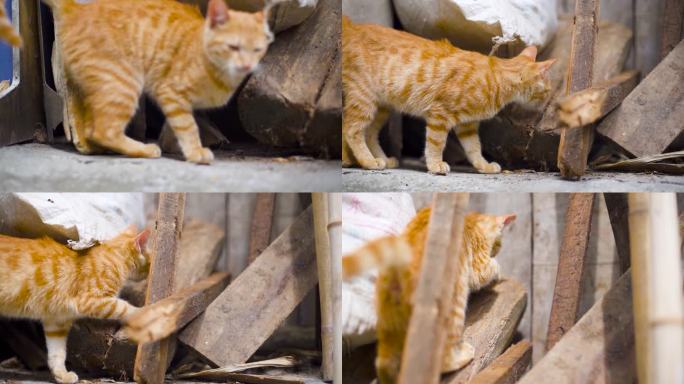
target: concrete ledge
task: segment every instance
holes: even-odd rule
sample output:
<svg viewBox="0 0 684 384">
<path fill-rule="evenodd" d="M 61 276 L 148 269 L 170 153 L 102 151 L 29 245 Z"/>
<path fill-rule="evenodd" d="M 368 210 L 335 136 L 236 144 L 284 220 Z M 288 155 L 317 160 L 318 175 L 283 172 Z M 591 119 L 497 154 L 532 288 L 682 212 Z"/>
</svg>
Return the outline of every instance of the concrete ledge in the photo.
<svg viewBox="0 0 684 384">
<path fill-rule="evenodd" d="M 0 148 L 0 191 L 27 192 L 35 191 L 56 192 L 95 192 L 99 191 L 116 192 L 120 191 L 155 192 L 163 191 L 204 192 L 288 192 L 341 191 L 340 161 L 327 161 L 304 157 L 284 158 L 267 158 L 252 156 L 241 150 L 215 152 L 217 159 L 211 166 L 193 164 L 174 158 L 165 157 L 160 159 L 135 159 L 118 156 L 86 156 L 78 154 L 69 146 L 51 146 L 39 144 L 27 144 Z"/>
</svg>

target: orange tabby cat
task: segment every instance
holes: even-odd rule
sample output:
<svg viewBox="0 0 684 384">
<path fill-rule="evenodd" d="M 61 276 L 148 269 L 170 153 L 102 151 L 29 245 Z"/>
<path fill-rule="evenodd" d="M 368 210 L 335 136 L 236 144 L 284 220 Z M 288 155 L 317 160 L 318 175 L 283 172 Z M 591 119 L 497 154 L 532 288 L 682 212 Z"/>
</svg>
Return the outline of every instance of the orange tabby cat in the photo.
<svg viewBox="0 0 684 384">
<path fill-rule="evenodd" d="M 159 104 L 176 136 L 186 160 L 197 163 L 210 163 L 214 154 L 207 148 L 203 148 L 192 112 L 194 108 L 212 108 L 224 105 L 247 75 L 254 71 L 273 39 L 267 20 L 268 4 L 264 11 L 251 14 L 230 10 L 223 0 L 209 0 L 206 20 L 197 8 L 174 0 L 107 0 L 80 4 L 72 0 L 43 0 L 53 8 L 58 32 L 57 40 L 64 69 L 68 94 L 65 107 L 72 116 L 71 123 L 82 140 L 77 149 L 83 153 L 91 153 L 106 149 L 130 156 L 154 158 L 162 154 L 157 144 L 146 144 L 133 140 L 125 135 L 125 127 L 136 111 L 141 94 L 145 92 Z"/>
<path fill-rule="evenodd" d="M 479 121 L 494 117 L 504 106 L 512 102 L 539 104 L 544 102 L 551 88 L 546 74 L 554 60 L 535 63 L 537 49 L 529 46 L 517 58 L 501 59 L 459 49 L 453 46 L 447 41 L 432 41 L 404 32 L 376 25 L 357 25 L 344 18 L 342 32 L 344 112 L 343 127 L 343 165 L 348 167 L 357 164 L 366 169 L 379 169 L 392 168 L 398 165 L 396 159 L 387 157 L 378 142 L 378 135 L 392 109 L 426 119 L 427 133 L 425 153 L 428 171 L 434 174 L 447 174 L 450 170 L 448 164 L 441 159 L 449 131 L 453 128 L 471 164 L 481 173 L 498 173 L 502 168 L 496 163 L 490 163 L 483 157 L 478 133 Z"/>
<path fill-rule="evenodd" d="M 365 246 L 343 258 L 343 278 L 348 279 L 372 268 L 379 267 L 380 271 L 376 284 L 377 323 L 376 328 L 378 340 L 376 364 L 377 375 L 381 384 L 394 383 L 400 370 L 400 364 L 407 330 L 412 310 L 411 301 L 419 276 L 431 211 L 429 207 L 419 211 L 409 224 L 402 235 L 385 237 L 370 242 Z M 447 372 L 459 369 L 471 361 L 474 355 L 474 348 L 463 339 L 467 299 L 470 292 L 478 290 L 497 280 L 499 276 L 499 266 L 494 258 L 500 249 L 502 233 L 505 226 L 514 221 L 516 215 L 495 216 L 469 212 L 465 219 L 462 253 L 454 256 L 459 258 L 459 268 L 468 270 L 457 283 L 451 309 L 446 348 L 442 363 L 442 371 Z"/>
<path fill-rule="evenodd" d="M 48 352 L 48 366 L 58 383 L 76 383 L 79 377 L 65 368 L 67 334 L 74 320 L 84 317 L 108 319 L 120 319 L 133 313 L 137 308 L 116 297 L 127 278 L 141 280 L 146 276 L 149 266 L 148 260 L 143 251 L 150 231 L 139 233 L 133 227 L 113 239 L 81 252 L 74 251 L 48 237 L 37 239 L 26 239 L 0 235 L 0 315 L 12 317 L 40 320 L 43 324 Z"/>
<path fill-rule="evenodd" d="M 0 40 L 6 41 L 11 45 L 17 47 L 22 46 L 22 40 L 18 33 L 14 29 L 12 24 L 8 17 L 7 13 L 4 6 L 4 1 L 0 3 Z"/>
</svg>

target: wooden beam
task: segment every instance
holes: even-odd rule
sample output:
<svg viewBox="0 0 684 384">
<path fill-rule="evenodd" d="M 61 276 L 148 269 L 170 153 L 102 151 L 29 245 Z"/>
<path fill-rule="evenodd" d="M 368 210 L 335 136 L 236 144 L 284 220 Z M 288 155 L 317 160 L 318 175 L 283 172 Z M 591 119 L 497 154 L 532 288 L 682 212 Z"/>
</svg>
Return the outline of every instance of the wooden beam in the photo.
<svg viewBox="0 0 684 384">
<path fill-rule="evenodd" d="M 333 346 L 334 342 L 333 329 L 333 321 L 334 311 L 332 300 L 332 294 L 333 290 L 332 281 L 333 277 L 332 274 L 331 251 L 327 226 L 328 222 L 328 203 L 327 194 L 323 193 L 312 193 L 312 200 L 314 229 L 319 285 L 320 311 L 320 321 L 322 353 L 322 357 L 321 368 L 323 380 L 329 381 L 333 380 L 334 374 L 334 365 Z"/>
<path fill-rule="evenodd" d="M 228 285 L 229 273 L 217 273 L 154 303 L 144 307 L 126 320 L 123 332 L 130 338 L 139 343 L 147 343 L 160 340 L 178 331 L 203 312 L 206 308 Z"/>
<path fill-rule="evenodd" d="M 629 227 L 628 216 L 629 211 L 627 194 L 619 193 L 605 193 L 603 194 L 610 220 L 616 246 L 621 273 L 625 273 L 629 269 L 630 265 Z"/>
<path fill-rule="evenodd" d="M 605 116 L 619 105 L 622 101 L 636 86 L 638 82 L 638 72 L 631 70 L 623 73 L 607 81 L 570 95 L 559 101 L 558 106 L 558 114 L 560 122 L 565 125 L 565 128 L 579 128 L 594 123 Z"/>
<path fill-rule="evenodd" d="M 632 288 L 638 383 L 658 383 L 681 382 L 684 378 L 684 370 L 681 363 L 684 359 L 684 344 L 680 343 L 684 336 L 684 311 L 681 298 L 682 277 L 681 272 L 681 255 L 679 237 L 679 225 L 676 196 L 672 194 L 631 193 L 629 197 L 629 218 L 631 261 L 633 267 L 631 273 L 633 284 Z"/>
<path fill-rule="evenodd" d="M 595 52 L 598 30 L 599 0 L 577 0 L 575 4 L 575 18 L 568 74 L 567 94 L 572 94 L 592 86 L 593 71 Z M 577 129 L 562 129 L 558 157 L 558 165 L 562 177 L 570 179 L 578 179 L 585 174 L 588 157 L 593 141 L 593 127 L 587 126 Z"/>
<path fill-rule="evenodd" d="M 183 229 L 183 235 L 180 241 L 180 249 L 178 255 L 177 264 L 182 268 L 177 268 L 174 283 L 174 292 L 189 286 L 209 276 L 214 269 L 223 247 L 225 238 L 225 234 L 224 230 L 213 224 L 198 220 L 193 219 L 184 224 Z"/>
<path fill-rule="evenodd" d="M 155 234 L 152 253 L 153 257 L 150 269 L 146 298 L 146 305 L 150 305 L 169 296 L 173 292 L 176 269 L 176 260 L 180 247 L 180 240 L 184 215 L 185 193 L 161 193 L 159 199 L 159 203 L 155 227 Z M 136 383 L 158 383 L 163 382 L 167 365 L 171 358 L 170 354 L 171 340 L 167 338 L 160 341 L 139 345 L 135 360 L 134 375 Z"/>
<path fill-rule="evenodd" d="M 399 380 L 399 384 L 422 383 L 437 383 L 439 380 L 445 344 L 444 327 L 438 325 L 446 323 L 453 300 L 441 299 L 466 295 L 466 301 L 468 292 L 455 291 L 456 283 L 468 279 L 461 258 L 451 257 L 461 253 L 465 212 L 469 198 L 469 194 L 436 194 L 433 203 L 420 275 L 413 298 L 413 307 L 402 358 Z"/>
<path fill-rule="evenodd" d="M 663 32 L 661 38 L 660 58 L 665 58 L 682 39 L 682 35 L 684 19 L 684 1 L 680 0 L 664 0 L 664 8 L 662 24 Z"/>
<path fill-rule="evenodd" d="M 634 363 L 634 340 L 630 276 L 627 272 L 615 284 L 567 333 L 518 383 L 523 384 L 556 383 L 634 383 L 636 378 Z"/>
<path fill-rule="evenodd" d="M 270 242 L 276 193 L 258 193 L 256 196 L 256 203 L 251 223 L 249 250 L 249 254 L 248 259 L 251 264 L 268 246 Z"/>
<path fill-rule="evenodd" d="M 662 153 L 684 130 L 684 89 L 681 85 L 684 81 L 684 68 L 681 64 L 684 60 L 684 41 L 681 41 L 669 54 L 629 95 L 621 104 L 601 122 L 597 129 L 599 133 L 614 142 L 630 154 L 636 157 L 642 157 Z"/>
<path fill-rule="evenodd" d="M 179 335 L 180 341 L 191 347 L 214 364 L 221 366 L 245 362 L 290 314 L 317 282 L 312 216 L 312 209 L 309 208 L 302 213 L 264 252 L 231 283 L 228 287 L 207 309 L 204 314 L 193 321 Z"/>
<path fill-rule="evenodd" d="M 565 221 L 565 228 L 560 251 L 557 275 L 547 335 L 546 351 L 550 350 L 576 322 L 579 308 L 583 273 L 591 227 L 592 215 L 594 200 L 594 194 L 571 194 Z"/>
<path fill-rule="evenodd" d="M 523 340 L 510 347 L 501 355 L 472 379 L 471 384 L 512 384 L 517 382 L 527 370 L 531 362 L 532 352 L 532 345 L 528 340 Z"/>
<path fill-rule="evenodd" d="M 469 302 L 466 318 L 466 331 L 464 337 L 475 349 L 475 356 L 472 362 L 457 372 L 447 375 L 443 378 L 442 383 L 449 384 L 467 384 L 472 377 L 485 368 L 501 354 L 510 344 L 526 308 L 527 298 L 526 288 L 519 282 L 511 279 L 502 279 L 491 287 L 473 294 Z"/>
</svg>

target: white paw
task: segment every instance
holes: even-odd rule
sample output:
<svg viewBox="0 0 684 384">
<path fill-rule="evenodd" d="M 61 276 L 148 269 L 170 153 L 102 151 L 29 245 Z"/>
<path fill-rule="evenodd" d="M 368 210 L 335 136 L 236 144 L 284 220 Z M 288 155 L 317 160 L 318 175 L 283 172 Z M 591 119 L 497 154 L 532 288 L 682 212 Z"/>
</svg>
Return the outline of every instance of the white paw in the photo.
<svg viewBox="0 0 684 384">
<path fill-rule="evenodd" d="M 371 170 L 382 170 L 386 169 L 387 165 L 385 159 L 379 158 L 375 158 L 363 164 L 363 168 Z"/>
<path fill-rule="evenodd" d="M 145 156 L 148 158 L 160 158 L 162 154 L 162 152 L 159 146 L 155 144 L 148 144 L 146 145 L 145 146 Z"/>
<path fill-rule="evenodd" d="M 442 161 L 438 162 L 427 163 L 428 168 L 428 172 L 431 174 L 442 175 L 447 175 L 450 171 L 450 166 L 445 162 Z"/>
<path fill-rule="evenodd" d="M 58 374 L 54 374 L 55 379 L 58 383 L 63 384 L 73 384 L 77 383 L 79 379 L 76 373 L 72 372 L 63 372 L 65 373 Z"/>
<path fill-rule="evenodd" d="M 501 173 L 501 166 L 497 163 L 495 162 L 489 163 L 485 161 L 480 161 L 482 162 L 477 162 L 473 164 L 473 165 L 479 173 L 488 174 L 494 174 Z"/>
<path fill-rule="evenodd" d="M 394 157 L 391 157 L 386 160 L 386 164 L 387 168 L 391 169 L 396 168 L 399 166 L 399 162 L 398 159 Z"/>
<path fill-rule="evenodd" d="M 214 156 L 212 152 L 209 148 L 198 148 L 197 150 L 193 150 L 190 154 L 186 155 L 186 159 L 187 161 L 199 164 L 210 164 L 214 160 Z"/>
</svg>

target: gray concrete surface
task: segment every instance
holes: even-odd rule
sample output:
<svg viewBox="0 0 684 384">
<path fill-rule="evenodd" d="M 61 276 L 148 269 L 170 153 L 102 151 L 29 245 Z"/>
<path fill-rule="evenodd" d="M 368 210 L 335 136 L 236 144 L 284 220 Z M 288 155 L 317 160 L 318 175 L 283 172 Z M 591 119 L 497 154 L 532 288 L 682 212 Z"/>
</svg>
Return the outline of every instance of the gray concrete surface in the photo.
<svg viewBox="0 0 684 384">
<path fill-rule="evenodd" d="M 593 172 L 587 175 L 580 181 L 567 181 L 560 178 L 558 173 L 531 172 L 519 172 L 488 175 L 452 171 L 448 176 L 432 176 L 421 170 L 399 169 L 380 171 L 369 171 L 358 169 L 343 169 L 342 179 L 346 191 L 390 192 L 395 191 L 436 191 L 499 192 L 635 192 L 639 191 L 650 192 L 684 192 L 684 177 L 678 176 L 643 174 Z"/>
<path fill-rule="evenodd" d="M 212 192 L 286 192 L 341 191 L 340 161 L 326 161 L 303 157 L 289 158 L 269 158 L 246 156 L 240 151 L 216 151 L 217 160 L 211 165 L 196 165 L 174 158 L 165 157 L 160 159 L 135 159 L 118 156 L 86 156 L 78 154 L 69 146 L 52 146 L 37 144 L 26 144 L 0 148 L 0 191 L 28 192 L 33 191 L 67 192 L 120 191 L 157 192 L 161 191 Z"/>
</svg>

